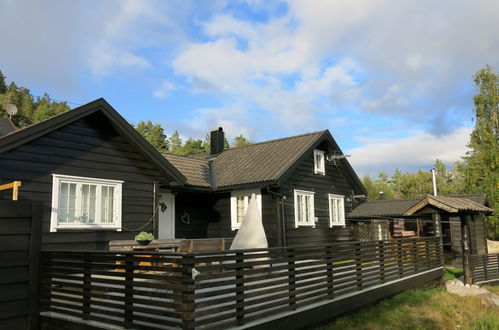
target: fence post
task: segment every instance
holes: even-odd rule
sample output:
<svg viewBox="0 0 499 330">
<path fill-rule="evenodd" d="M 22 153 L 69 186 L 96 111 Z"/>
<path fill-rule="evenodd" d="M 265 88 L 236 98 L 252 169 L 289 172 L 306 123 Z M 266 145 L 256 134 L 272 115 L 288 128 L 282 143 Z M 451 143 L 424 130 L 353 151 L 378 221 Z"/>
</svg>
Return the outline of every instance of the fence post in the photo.
<svg viewBox="0 0 499 330">
<path fill-rule="evenodd" d="M 83 256 L 84 265 L 83 276 L 83 289 L 82 296 L 83 294 L 82 315 L 82 319 L 89 319 L 91 303 L 91 256 L 89 252 L 85 252 Z"/>
<path fill-rule="evenodd" d="M 332 248 L 329 244 L 326 248 L 326 260 L 327 266 L 326 264 L 327 284 L 327 294 L 331 299 L 334 295 L 334 291 L 333 274 L 333 267 L 332 252 Z"/>
<path fill-rule="evenodd" d="M 242 264 L 244 263 L 244 256 L 242 252 L 237 252 L 236 255 L 236 307 L 236 318 L 239 325 L 244 324 L 244 268 Z"/>
<path fill-rule="evenodd" d="M 379 249 L 379 255 L 380 275 L 380 279 L 383 284 L 385 281 L 385 248 L 384 246 L 385 242 L 381 240 L 380 239 L 378 247 Z"/>
<path fill-rule="evenodd" d="M 462 238 L 461 242 L 462 250 L 463 265 L 464 273 L 464 280 L 465 284 L 471 284 L 472 281 L 471 276 L 469 260 L 470 255 L 469 250 L 469 226 L 470 214 L 463 214 L 460 216 L 461 224 L 461 234 Z"/>
<path fill-rule="evenodd" d="M 125 305 L 124 318 L 125 328 L 131 328 L 133 325 L 133 285 L 134 277 L 133 279 L 134 267 L 134 254 L 126 254 L 125 257 Z"/>
<path fill-rule="evenodd" d="M 40 261 L 41 257 L 41 239 L 43 208 L 43 203 L 39 201 L 31 201 L 31 217 L 30 240 L 29 263 L 29 295 L 31 298 L 28 303 L 28 326 L 30 330 L 39 328 L 39 318 L 41 294 L 41 287 L 40 283 L 41 279 L 41 265 Z"/>
<path fill-rule="evenodd" d="M 288 251 L 287 255 L 288 259 L 288 272 L 289 300 L 289 305 L 295 305 L 296 303 L 296 292 L 295 283 L 296 285 L 295 276 L 296 278 L 295 271 L 295 253 L 294 248 L 288 248 L 287 251 Z"/>
<path fill-rule="evenodd" d="M 194 296 L 195 292 L 195 281 L 192 275 L 193 268 L 195 267 L 194 256 L 193 254 L 189 253 L 182 255 L 181 263 L 183 280 L 183 286 L 184 288 L 181 293 L 182 297 L 182 302 L 184 309 L 182 315 L 182 329 L 194 329 L 195 323 L 194 325 L 195 300 Z"/>
<path fill-rule="evenodd" d="M 362 288 L 362 243 L 358 243 L 358 248 L 355 254 L 356 274 L 356 284 L 358 289 L 361 290 Z"/>
<path fill-rule="evenodd" d="M 397 240 L 397 255 L 398 273 L 401 278 L 404 272 L 403 265 L 403 255 L 402 242 L 399 238 L 399 240 Z"/>
<path fill-rule="evenodd" d="M 417 273 L 419 269 L 418 265 L 419 259 L 419 248 L 418 239 L 413 239 L 413 244 L 412 242 L 413 248 L 412 250 L 413 254 L 412 259 L 414 272 Z"/>
</svg>

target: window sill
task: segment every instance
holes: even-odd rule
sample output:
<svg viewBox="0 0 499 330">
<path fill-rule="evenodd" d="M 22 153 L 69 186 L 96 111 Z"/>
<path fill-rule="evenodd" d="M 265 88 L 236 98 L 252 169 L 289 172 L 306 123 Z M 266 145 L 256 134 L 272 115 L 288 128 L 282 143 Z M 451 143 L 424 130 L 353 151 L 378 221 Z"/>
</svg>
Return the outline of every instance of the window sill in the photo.
<svg viewBox="0 0 499 330">
<path fill-rule="evenodd" d="M 101 230 L 118 231 L 122 231 L 122 228 L 115 225 L 110 225 L 106 226 L 102 225 L 89 225 L 81 224 L 79 225 L 60 225 L 56 227 L 51 228 L 49 232 L 67 231 L 71 231 L 96 230 Z"/>
<path fill-rule="evenodd" d="M 315 228 L 316 224 L 314 223 L 297 223 L 296 226 L 296 228 L 304 226 L 302 227 L 311 227 Z"/>
</svg>

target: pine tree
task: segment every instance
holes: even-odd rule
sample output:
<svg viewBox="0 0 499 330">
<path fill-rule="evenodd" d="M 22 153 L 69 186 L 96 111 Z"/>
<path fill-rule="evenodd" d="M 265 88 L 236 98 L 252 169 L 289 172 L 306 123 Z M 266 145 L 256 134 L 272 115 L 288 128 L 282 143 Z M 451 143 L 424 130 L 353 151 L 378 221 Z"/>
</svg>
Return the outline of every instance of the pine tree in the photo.
<svg viewBox="0 0 499 330">
<path fill-rule="evenodd" d="M 136 129 L 153 147 L 160 151 L 167 151 L 169 146 L 168 147 L 168 142 L 164 133 L 164 130 L 161 124 L 153 124 L 150 120 L 146 122 L 141 121 L 137 124 Z"/>
<path fill-rule="evenodd" d="M 1 70 L 0 71 L 0 94 L 4 94 L 7 91 L 6 78 L 3 74 Z"/>
<path fill-rule="evenodd" d="M 179 154 L 183 154 L 183 152 L 182 141 L 177 130 L 175 130 L 175 132 L 171 135 L 169 139 L 170 145 L 170 150 L 172 153 Z"/>
<path fill-rule="evenodd" d="M 233 142 L 233 146 L 236 147 L 237 147 L 245 146 L 250 145 L 254 143 L 248 140 L 241 134 L 240 135 L 235 137 Z"/>
<path fill-rule="evenodd" d="M 189 138 L 185 143 L 182 150 L 183 154 L 197 154 L 202 153 L 204 152 L 203 141 L 199 139 L 197 139 Z"/>
</svg>

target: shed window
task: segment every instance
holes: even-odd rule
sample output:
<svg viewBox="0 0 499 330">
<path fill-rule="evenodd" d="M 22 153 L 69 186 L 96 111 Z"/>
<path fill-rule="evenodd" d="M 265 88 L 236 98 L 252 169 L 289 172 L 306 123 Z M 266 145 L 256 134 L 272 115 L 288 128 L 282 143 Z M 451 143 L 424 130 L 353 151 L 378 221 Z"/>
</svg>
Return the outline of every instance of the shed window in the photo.
<svg viewBox="0 0 499 330">
<path fill-rule="evenodd" d="M 314 192 L 298 190 L 294 190 L 294 197 L 295 219 L 295 228 L 298 228 L 300 226 L 315 226 L 314 196 Z"/>
<path fill-rule="evenodd" d="M 72 176 L 53 174 L 52 202 L 51 225 L 50 231 L 55 232 L 60 229 L 96 229 L 96 228 L 121 230 L 122 181 Z"/>
<path fill-rule="evenodd" d="M 255 194 L 257 205 L 261 216 L 262 212 L 262 207 L 261 194 L 260 190 L 243 190 L 239 191 L 235 191 L 231 193 L 231 229 L 234 230 L 238 229 L 243 221 L 245 215 L 252 195 Z"/>
<path fill-rule="evenodd" d="M 345 215 L 344 200 L 344 196 L 338 195 L 328 194 L 329 204 L 330 227 L 337 226 L 345 226 Z"/>
<path fill-rule="evenodd" d="M 320 150 L 315 149 L 314 152 L 314 173 L 316 174 L 320 174 L 325 175 L 325 152 Z"/>
</svg>

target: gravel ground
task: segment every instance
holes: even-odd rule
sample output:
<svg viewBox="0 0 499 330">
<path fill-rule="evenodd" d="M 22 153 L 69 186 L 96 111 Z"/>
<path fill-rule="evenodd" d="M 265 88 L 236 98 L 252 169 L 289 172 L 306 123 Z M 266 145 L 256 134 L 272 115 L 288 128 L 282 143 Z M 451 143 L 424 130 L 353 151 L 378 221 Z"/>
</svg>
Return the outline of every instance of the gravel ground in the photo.
<svg viewBox="0 0 499 330">
<path fill-rule="evenodd" d="M 499 241 L 495 241 L 487 240 L 488 249 L 488 253 L 499 253 Z"/>
</svg>

